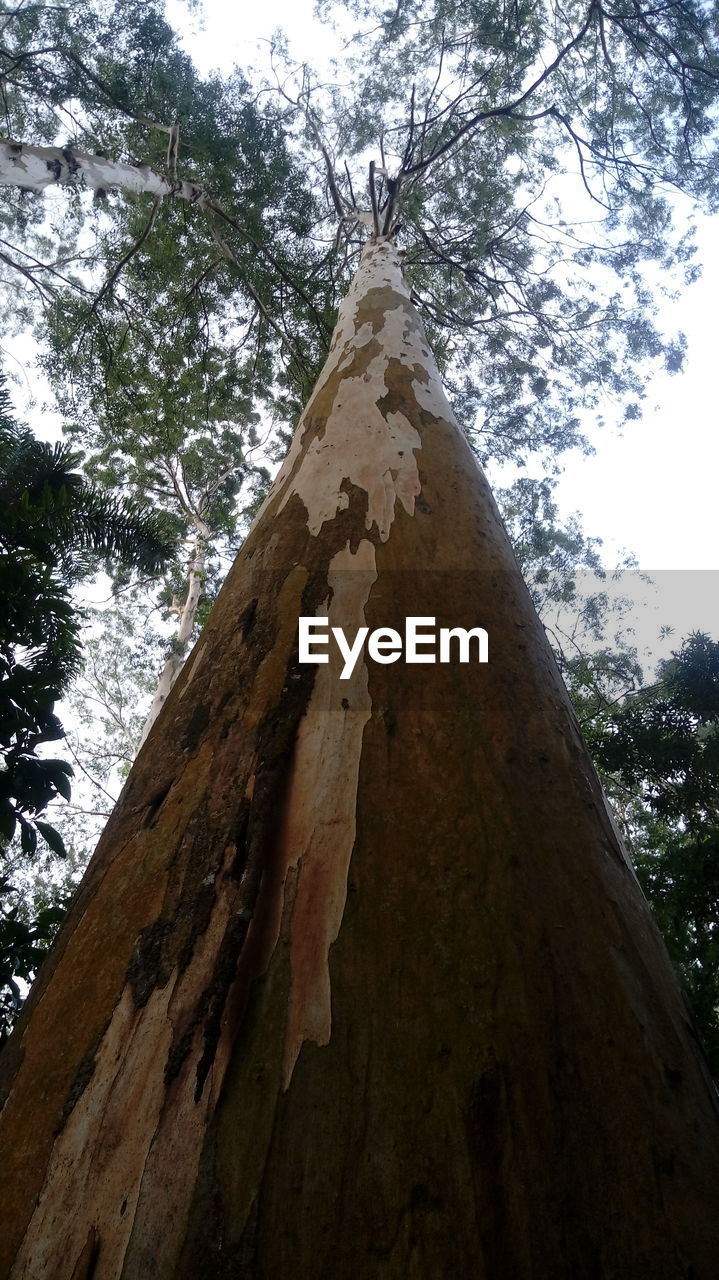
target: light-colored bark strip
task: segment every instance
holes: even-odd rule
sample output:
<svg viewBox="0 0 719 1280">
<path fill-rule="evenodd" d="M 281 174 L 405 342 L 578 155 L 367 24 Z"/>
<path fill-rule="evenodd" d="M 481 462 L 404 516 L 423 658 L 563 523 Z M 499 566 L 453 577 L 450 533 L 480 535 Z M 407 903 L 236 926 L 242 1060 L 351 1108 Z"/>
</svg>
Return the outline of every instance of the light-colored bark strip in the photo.
<svg viewBox="0 0 719 1280">
<path fill-rule="evenodd" d="M 159 197 L 174 197 L 204 207 L 208 199 L 200 186 L 192 182 L 172 180 L 144 165 L 133 165 L 112 160 L 70 147 L 39 146 L 0 139 L 0 186 L 11 186 L 41 194 L 50 186 L 80 185 L 94 192 L 117 189 L 134 194 L 149 194 Z"/>
<path fill-rule="evenodd" d="M 362 321 L 363 301 L 376 290 L 390 290 L 409 303 L 409 292 L 402 275 L 399 253 L 390 241 L 368 243 L 349 291 L 341 306 L 328 358 L 311 398 L 301 418 L 290 449 L 261 512 L 281 493 L 280 512 L 295 492 L 302 500 L 308 511 L 308 527 L 314 535 L 348 503 L 345 481 L 368 491 L 367 531 L 376 524 L 383 542 L 387 539 L 397 499 L 410 515 L 420 488 L 414 452 L 420 445 L 419 435 L 402 413 L 383 413 L 379 403 L 388 392 L 386 377 L 391 360 L 401 362 L 415 381 L 414 388 L 421 402 L 422 390 L 431 385 L 435 365 L 417 329 L 409 327 L 403 305 L 387 310 L 383 326 L 377 333 L 371 320 Z M 305 452 L 303 438 L 306 424 L 310 422 L 332 379 L 348 369 L 372 341 L 378 352 L 358 376 L 345 375 L 339 383 L 322 436 L 313 438 Z"/>
<path fill-rule="evenodd" d="M 331 996 L 328 960 L 330 948 L 339 935 L 347 895 L 347 878 L 356 832 L 357 789 L 364 729 L 372 713 L 366 662 L 358 662 L 349 680 L 339 680 L 341 663 L 335 659 L 319 667 L 312 696 L 299 729 L 285 826 L 281 839 L 285 859 L 285 895 L 288 883 L 293 886 L 288 929 L 290 948 L 291 984 L 283 1070 L 284 1089 L 288 1087 L 299 1052 L 305 1040 L 326 1046 L 331 1036 Z M 340 625 L 351 634 L 365 623 L 364 609 L 376 576 L 374 544 L 363 539 L 354 555 L 347 545 L 331 561 L 328 583 L 333 598 L 321 616 L 329 616 L 329 626 Z"/>
<path fill-rule="evenodd" d="M 147 1268 L 150 1275 L 168 1247 L 173 1257 L 172 1222 L 185 1211 L 192 1193 L 193 1176 L 208 1115 L 209 1097 L 194 1101 L 194 1071 L 199 1046 L 194 1050 L 172 1091 L 174 1096 L 168 1109 L 168 1088 L 162 1077 L 175 1027 L 187 1019 L 214 972 L 217 955 L 233 906 L 232 885 L 223 868 L 217 880 L 217 904 L 209 927 L 199 940 L 190 964 L 182 973 L 174 971 L 166 985 L 153 991 L 144 1007 L 137 1009 L 130 985 L 126 985 L 97 1050 L 92 1078 L 56 1142 L 46 1180 L 26 1239 L 12 1269 L 13 1280 L 67 1280 L 85 1244 L 89 1228 L 95 1228 L 102 1253 L 95 1274 L 105 1280 L 120 1276 L 131 1238 L 147 1210 L 141 1195 L 146 1176 L 153 1186 L 150 1209 L 151 1224 L 146 1233 L 153 1239 L 154 1264 Z M 162 1194 L 158 1200 L 152 1168 L 160 1161 Z"/>
</svg>

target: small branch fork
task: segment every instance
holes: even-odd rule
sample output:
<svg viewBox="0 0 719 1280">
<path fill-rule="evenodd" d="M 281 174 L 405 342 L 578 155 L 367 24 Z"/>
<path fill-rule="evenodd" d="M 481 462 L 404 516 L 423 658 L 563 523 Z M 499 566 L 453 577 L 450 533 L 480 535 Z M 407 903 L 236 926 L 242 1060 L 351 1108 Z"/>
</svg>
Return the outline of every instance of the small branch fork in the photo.
<svg viewBox="0 0 719 1280">
<path fill-rule="evenodd" d="M 291 96 L 275 71 L 277 91 L 290 105 L 300 112 L 322 160 L 329 197 L 338 221 L 333 251 L 338 252 L 343 239 L 348 239 L 357 226 L 369 227 L 374 237 L 395 235 L 394 218 L 400 179 L 390 179 L 386 168 L 382 139 L 380 145 L 383 165 L 377 166 L 375 161 L 370 161 L 369 172 L 370 210 L 362 209 L 357 201 L 348 164 L 343 162 L 349 198 L 342 191 L 332 150 L 323 133 L 322 124 L 311 102 L 312 88 L 309 72 L 306 66 L 302 70 L 302 85 L 296 96 Z M 378 178 L 387 181 L 387 197 L 378 188 Z"/>
</svg>

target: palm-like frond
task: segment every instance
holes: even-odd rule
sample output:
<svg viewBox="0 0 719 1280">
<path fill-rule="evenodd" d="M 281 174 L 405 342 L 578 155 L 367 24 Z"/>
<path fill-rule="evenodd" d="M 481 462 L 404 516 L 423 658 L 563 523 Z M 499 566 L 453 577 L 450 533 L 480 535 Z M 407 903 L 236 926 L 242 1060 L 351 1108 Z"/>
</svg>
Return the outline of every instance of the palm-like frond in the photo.
<svg viewBox="0 0 719 1280">
<path fill-rule="evenodd" d="M 174 549 L 154 514 L 143 511 L 138 504 L 126 498 L 104 493 L 75 470 L 81 458 L 64 443 L 50 444 L 36 440 L 25 428 L 13 430 L 0 420 L 0 543 L 8 553 L 20 549 L 37 557 L 42 563 L 59 569 L 67 582 L 74 582 L 96 566 L 87 557 L 121 561 L 125 567 L 155 574 L 170 557 Z"/>
</svg>

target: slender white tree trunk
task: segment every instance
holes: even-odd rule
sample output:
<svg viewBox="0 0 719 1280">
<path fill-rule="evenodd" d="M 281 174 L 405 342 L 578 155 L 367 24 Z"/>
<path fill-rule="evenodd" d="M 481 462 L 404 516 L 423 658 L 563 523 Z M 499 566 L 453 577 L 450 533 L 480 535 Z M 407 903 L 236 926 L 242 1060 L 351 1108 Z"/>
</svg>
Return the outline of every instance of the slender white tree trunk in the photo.
<svg viewBox="0 0 719 1280">
<path fill-rule="evenodd" d="M 172 650 L 166 658 L 146 721 L 143 727 L 139 745 L 143 744 L 163 706 L 185 662 L 187 647 L 192 635 L 198 608 L 202 595 L 210 533 L 209 526 L 196 515 L 194 519 L 196 532 L 193 552 L 188 569 L 186 598 L 180 614 L 179 628 L 172 640 Z"/>
</svg>

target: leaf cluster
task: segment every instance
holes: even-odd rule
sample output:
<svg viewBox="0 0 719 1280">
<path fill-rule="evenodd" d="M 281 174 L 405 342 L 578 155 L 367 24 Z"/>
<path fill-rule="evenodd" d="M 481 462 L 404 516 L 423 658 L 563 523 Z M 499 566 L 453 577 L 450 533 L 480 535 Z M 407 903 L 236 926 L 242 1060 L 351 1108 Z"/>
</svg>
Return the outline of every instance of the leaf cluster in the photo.
<svg viewBox="0 0 719 1280">
<path fill-rule="evenodd" d="M 0 875 L 0 1045 L 4 1042 L 10 1032 L 23 1001 L 23 991 L 19 983 L 28 984 L 32 981 L 67 910 L 67 896 L 60 894 L 37 894 L 34 901 L 28 903 L 7 875 Z"/>
<path fill-rule="evenodd" d="M 719 644 L 702 633 L 693 633 L 659 669 L 655 683 L 602 712 L 586 728 L 590 749 L 622 816 L 636 870 L 687 991 L 714 1072 L 719 1074 Z"/>
<path fill-rule="evenodd" d="M 65 737 L 53 706 L 81 666 L 80 617 L 71 595 L 71 587 L 107 561 L 120 559 L 132 570 L 156 572 L 174 554 L 174 545 L 163 534 L 154 515 L 141 512 L 133 503 L 106 495 L 75 471 L 76 456 L 65 445 L 53 446 L 36 440 L 13 416 L 6 389 L 0 385 L 0 589 L 5 607 L 0 624 L 0 848 L 5 852 L 17 833 L 22 854 L 30 858 L 37 852 L 39 836 L 56 856 L 65 856 L 62 838 L 53 826 L 39 817 L 59 797 L 70 799 L 71 765 L 65 760 L 46 757 L 42 747 Z M 14 917 L 7 917 L 5 928 L 23 933 L 25 947 L 37 923 L 29 922 L 30 935 Z"/>
<path fill-rule="evenodd" d="M 243 73 L 202 79 L 181 49 L 158 4 L 124 0 L 116 4 L 71 4 L 61 10 L 37 5 L 24 16 L 21 10 L 5 26 L 6 127 L 10 136 L 70 143 L 115 159 L 144 164 L 198 184 L 207 195 L 202 211 L 175 203 L 111 196 L 92 211 L 78 189 L 64 219 L 55 218 L 54 234 L 62 224 L 67 244 L 82 242 L 78 252 L 63 251 L 62 270 L 41 251 L 54 241 L 45 227 L 31 263 L 9 242 L 10 267 L 26 266 L 33 286 L 40 287 L 51 330 L 62 321 L 69 291 L 77 303 L 68 359 L 71 375 L 80 383 L 88 364 L 118 380 L 114 357 L 129 344 L 142 350 L 182 347 L 190 369 L 199 363 L 203 348 L 216 343 L 218 329 L 238 331 L 229 347 L 241 346 L 252 364 L 260 394 L 271 395 L 275 380 L 289 388 L 296 401 L 311 387 L 331 330 L 336 300 L 322 277 L 312 275 L 319 256 L 311 235 L 318 211 L 302 167 L 289 152 L 276 108 L 259 109 Z M 7 225 L 28 240 L 27 200 L 12 192 L 4 196 Z"/>
<path fill-rule="evenodd" d="M 460 414 L 473 428 L 481 457 L 516 457 L 541 447 L 556 451 L 582 442 L 581 418 L 615 400 L 637 417 L 648 361 L 681 365 L 682 338 L 661 333 L 654 319 L 655 300 L 673 270 L 676 279 L 696 277 L 691 239 L 676 214 L 677 190 L 713 209 L 717 201 L 716 103 L 719 92 L 719 48 L 716 19 L 709 6 L 680 0 L 618 7 L 595 0 L 558 5 L 551 0 L 496 5 L 488 0 L 409 0 L 396 6 L 328 0 L 318 6 L 325 22 L 349 10 L 356 26 L 331 90 L 319 86 L 296 97 L 298 111 L 310 114 L 335 179 L 329 209 L 357 207 L 369 153 L 382 156 L 372 204 L 405 250 L 405 269 Z M 347 236 L 357 236 L 357 222 L 346 216 Z"/>
</svg>

